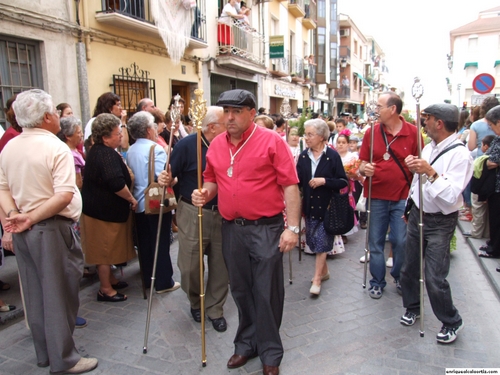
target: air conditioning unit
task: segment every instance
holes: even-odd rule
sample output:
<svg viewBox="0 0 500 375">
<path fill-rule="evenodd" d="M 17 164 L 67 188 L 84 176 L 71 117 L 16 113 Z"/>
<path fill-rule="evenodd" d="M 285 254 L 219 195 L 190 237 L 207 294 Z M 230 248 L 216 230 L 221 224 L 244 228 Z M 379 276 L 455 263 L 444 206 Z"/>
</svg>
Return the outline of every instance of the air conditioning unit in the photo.
<svg viewBox="0 0 500 375">
<path fill-rule="evenodd" d="M 350 35 L 350 30 L 348 29 L 340 29 L 339 31 L 340 37 L 346 37 Z"/>
</svg>

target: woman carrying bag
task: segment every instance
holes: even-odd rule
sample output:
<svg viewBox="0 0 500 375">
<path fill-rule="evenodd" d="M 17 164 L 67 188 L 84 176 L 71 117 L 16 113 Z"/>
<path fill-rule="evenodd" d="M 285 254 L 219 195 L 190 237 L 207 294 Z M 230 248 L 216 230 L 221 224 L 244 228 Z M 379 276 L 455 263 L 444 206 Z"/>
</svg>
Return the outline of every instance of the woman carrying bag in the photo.
<svg viewBox="0 0 500 375">
<path fill-rule="evenodd" d="M 332 250 L 335 236 L 326 232 L 323 223 L 327 209 L 334 191 L 338 192 L 347 186 L 347 179 L 341 159 L 338 153 L 327 145 L 327 141 L 330 134 L 327 124 L 322 119 L 306 120 L 304 137 L 308 148 L 301 153 L 297 165 L 297 169 L 299 180 L 299 185 L 302 190 L 302 208 L 306 223 L 306 243 L 316 255 L 315 271 L 310 292 L 314 295 L 319 295 L 321 290 L 321 282 L 326 280 L 330 277 L 326 263 L 327 253 Z"/>
</svg>

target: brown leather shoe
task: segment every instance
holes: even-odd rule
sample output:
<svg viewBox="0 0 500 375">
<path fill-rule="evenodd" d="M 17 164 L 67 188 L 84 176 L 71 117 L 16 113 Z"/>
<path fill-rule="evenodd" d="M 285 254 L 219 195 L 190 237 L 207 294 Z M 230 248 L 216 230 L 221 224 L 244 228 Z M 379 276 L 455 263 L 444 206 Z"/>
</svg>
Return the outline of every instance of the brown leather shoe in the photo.
<svg viewBox="0 0 500 375">
<path fill-rule="evenodd" d="M 249 358 L 249 357 L 236 354 L 233 354 L 229 360 L 227 364 L 227 366 L 229 369 L 233 369 L 238 368 L 245 365 L 247 362 Z"/>
<path fill-rule="evenodd" d="M 264 365 L 263 368 L 263 375 L 279 375 L 279 368 L 278 366 L 274 366 Z"/>
</svg>

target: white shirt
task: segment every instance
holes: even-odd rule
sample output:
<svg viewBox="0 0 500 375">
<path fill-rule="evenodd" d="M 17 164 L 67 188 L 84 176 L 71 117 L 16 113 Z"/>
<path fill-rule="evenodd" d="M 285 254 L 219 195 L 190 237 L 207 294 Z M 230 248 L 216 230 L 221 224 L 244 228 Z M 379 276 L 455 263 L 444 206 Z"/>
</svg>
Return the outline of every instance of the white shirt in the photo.
<svg viewBox="0 0 500 375">
<path fill-rule="evenodd" d="M 230 26 L 231 22 L 232 16 L 238 15 L 238 12 L 234 6 L 233 6 L 229 3 L 227 3 L 224 7 L 221 13 L 221 16 L 217 22 L 222 23 Z"/>
<path fill-rule="evenodd" d="M 463 203 L 462 192 L 466 187 L 470 180 L 473 172 L 472 166 L 473 160 L 467 148 L 462 146 L 458 146 L 453 149 L 448 151 L 437 159 L 432 166 L 439 176 L 433 183 L 427 181 L 422 185 L 423 199 L 423 211 L 426 213 L 441 213 L 447 215 L 456 211 L 461 207 Z M 456 133 L 454 133 L 438 144 L 433 141 L 422 149 L 422 158 L 430 163 L 445 149 L 455 143 L 462 143 L 457 140 Z M 410 191 L 410 195 L 418 208 L 419 206 L 419 196 L 418 175 L 415 173 Z"/>
</svg>

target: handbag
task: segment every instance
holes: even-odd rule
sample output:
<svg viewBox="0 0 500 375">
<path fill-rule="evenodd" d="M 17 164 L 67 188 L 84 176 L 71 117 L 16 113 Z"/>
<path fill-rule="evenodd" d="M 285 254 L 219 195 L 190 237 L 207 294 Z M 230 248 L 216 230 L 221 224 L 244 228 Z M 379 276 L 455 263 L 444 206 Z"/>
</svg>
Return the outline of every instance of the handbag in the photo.
<svg viewBox="0 0 500 375">
<path fill-rule="evenodd" d="M 332 235 L 341 235 L 350 231 L 354 226 L 354 211 L 349 202 L 349 188 L 345 193 L 333 192 L 329 205 L 328 205 L 323 223 L 325 231 Z M 347 180 L 341 179 L 344 180 L 349 187 L 349 184 Z"/>
<path fill-rule="evenodd" d="M 155 172 L 154 170 L 155 162 L 154 149 L 156 145 L 152 145 L 150 149 L 148 168 L 148 186 L 145 190 L 145 214 L 150 215 L 158 215 L 160 211 L 163 188 L 160 184 L 154 181 Z M 167 187 L 165 193 L 162 213 L 166 213 L 173 210 L 177 207 L 177 202 L 173 191 L 171 187 Z"/>
<path fill-rule="evenodd" d="M 355 210 L 359 212 L 366 212 L 366 197 L 364 197 L 364 189 L 363 189 L 356 205 Z"/>
</svg>

